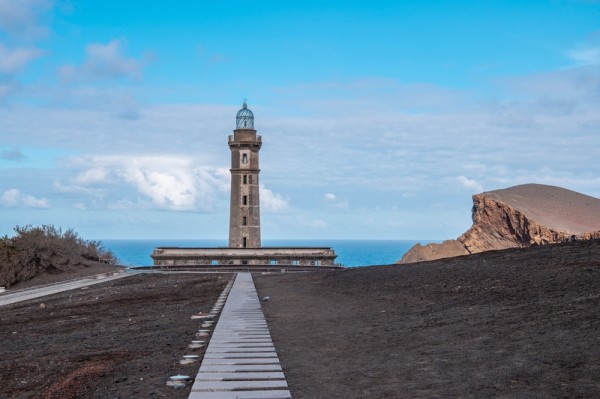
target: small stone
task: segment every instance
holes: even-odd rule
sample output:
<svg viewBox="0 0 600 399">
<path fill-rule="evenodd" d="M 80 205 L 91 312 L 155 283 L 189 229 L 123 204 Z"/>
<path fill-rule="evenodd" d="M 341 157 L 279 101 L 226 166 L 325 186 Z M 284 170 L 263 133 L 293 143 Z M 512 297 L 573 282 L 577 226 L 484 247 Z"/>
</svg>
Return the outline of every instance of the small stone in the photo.
<svg viewBox="0 0 600 399">
<path fill-rule="evenodd" d="M 168 378 L 172 381 L 185 381 L 190 380 L 190 377 L 186 375 L 177 374 Z"/>
<path fill-rule="evenodd" d="M 266 296 L 262 298 L 262 301 L 265 302 L 270 300 L 270 296 Z"/>
<path fill-rule="evenodd" d="M 46 307 L 47 306 L 43 303 L 40 303 L 39 308 L 41 309 L 45 309 Z"/>
<path fill-rule="evenodd" d="M 167 380 L 166 385 L 171 387 L 175 389 L 181 389 L 186 387 L 186 383 L 183 381 L 168 381 Z"/>
</svg>

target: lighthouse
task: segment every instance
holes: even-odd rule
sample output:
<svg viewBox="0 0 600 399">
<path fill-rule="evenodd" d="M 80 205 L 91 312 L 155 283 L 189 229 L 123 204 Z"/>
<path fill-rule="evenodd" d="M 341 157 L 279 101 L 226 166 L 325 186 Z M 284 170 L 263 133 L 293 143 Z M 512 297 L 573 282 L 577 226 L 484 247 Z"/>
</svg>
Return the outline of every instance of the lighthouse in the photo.
<svg viewBox="0 0 600 399">
<path fill-rule="evenodd" d="M 193 247 L 189 248 L 173 247 L 156 247 L 151 255 L 155 267 L 163 269 L 189 267 L 204 269 L 223 267 L 230 271 L 238 267 L 245 271 L 252 270 L 256 271 L 291 270 L 322 270 L 342 268 L 334 263 L 337 256 L 331 247 L 262 247 L 259 192 L 259 153 L 262 143 L 262 139 L 254 128 L 254 116 L 244 100 L 243 106 L 236 114 L 236 127 L 232 135 L 228 135 L 228 144 L 231 151 L 231 187 L 229 233 L 229 247 Z"/>
<path fill-rule="evenodd" d="M 254 128 L 254 116 L 244 100 L 242 108 L 236 114 L 236 128 L 228 138 L 228 142 L 231 153 L 231 189 L 229 235 L 229 248 L 261 248 L 259 185 L 259 151 L 261 147 L 261 137 Z"/>
</svg>

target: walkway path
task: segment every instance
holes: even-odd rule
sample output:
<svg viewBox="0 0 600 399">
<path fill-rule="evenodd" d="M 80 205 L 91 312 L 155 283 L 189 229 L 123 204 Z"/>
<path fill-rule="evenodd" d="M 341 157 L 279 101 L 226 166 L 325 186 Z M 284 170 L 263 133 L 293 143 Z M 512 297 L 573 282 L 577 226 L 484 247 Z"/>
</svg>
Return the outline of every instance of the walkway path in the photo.
<svg viewBox="0 0 600 399">
<path fill-rule="evenodd" d="M 133 273 L 119 273 L 115 275 L 100 277 L 95 275 L 90 277 L 59 283 L 26 289 L 19 290 L 14 292 L 7 292 L 0 295 L 0 306 L 7 305 L 56 293 L 79 288 L 129 276 Z"/>
<path fill-rule="evenodd" d="M 188 399 L 287 399 L 291 396 L 264 317 L 252 278 L 251 273 L 238 273 L 206 351 L 200 368 Z"/>
</svg>

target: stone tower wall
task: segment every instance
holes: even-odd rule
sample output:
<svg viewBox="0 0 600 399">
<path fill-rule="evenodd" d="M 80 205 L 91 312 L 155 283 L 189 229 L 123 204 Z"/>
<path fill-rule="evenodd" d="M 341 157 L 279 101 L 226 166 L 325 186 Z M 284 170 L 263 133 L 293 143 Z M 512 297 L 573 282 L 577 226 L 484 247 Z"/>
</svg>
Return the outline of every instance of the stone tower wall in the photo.
<svg viewBox="0 0 600 399">
<path fill-rule="evenodd" d="M 260 248 L 261 244 L 260 227 L 259 174 L 259 152 L 261 145 L 261 137 L 256 135 L 256 130 L 250 129 L 236 129 L 233 136 L 229 136 L 229 146 L 231 150 L 231 187 L 229 248 Z"/>
</svg>

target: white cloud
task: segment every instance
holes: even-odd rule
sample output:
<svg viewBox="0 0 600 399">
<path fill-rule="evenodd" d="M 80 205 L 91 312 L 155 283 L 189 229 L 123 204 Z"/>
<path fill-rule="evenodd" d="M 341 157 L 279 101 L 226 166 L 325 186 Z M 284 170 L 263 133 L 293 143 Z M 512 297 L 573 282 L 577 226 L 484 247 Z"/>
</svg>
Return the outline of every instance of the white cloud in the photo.
<svg viewBox="0 0 600 399">
<path fill-rule="evenodd" d="M 59 68 L 59 75 L 64 82 L 72 82 L 87 78 L 108 79 L 128 78 L 136 81 L 142 77 L 142 73 L 143 61 L 134 58 L 126 57 L 123 53 L 126 42 L 124 40 L 114 39 L 105 44 L 101 43 L 91 43 L 86 46 L 86 59 L 81 66 L 66 65 Z"/>
<path fill-rule="evenodd" d="M 33 38 L 42 37 L 46 35 L 48 31 L 38 20 L 52 7 L 53 1 L 49 0 L 0 0 L 0 29 L 13 35 L 26 38 Z"/>
<path fill-rule="evenodd" d="M 121 173 L 125 180 L 134 185 L 138 191 L 150 197 L 155 204 L 164 209 L 175 210 L 192 210 L 195 208 L 196 194 L 196 188 L 193 181 L 193 174 L 172 170 L 167 172 L 145 167 L 128 167 L 121 171 Z"/>
<path fill-rule="evenodd" d="M 349 204 L 347 200 L 342 200 L 338 198 L 335 194 L 331 193 L 326 193 L 324 196 L 325 200 L 332 206 L 336 208 L 344 209 L 349 207 Z"/>
<path fill-rule="evenodd" d="M 568 52 L 568 56 L 573 60 L 581 64 L 585 65 L 589 65 L 600 64 L 600 46 L 591 46 L 581 46 L 575 49 Z"/>
<path fill-rule="evenodd" d="M 108 182 L 109 172 L 107 168 L 101 167 L 94 167 L 94 168 L 86 170 L 80 173 L 75 179 L 75 183 L 82 185 L 87 185 L 100 183 L 104 183 Z"/>
<path fill-rule="evenodd" d="M 456 178 L 456 179 L 460 185 L 472 191 L 474 191 L 478 193 L 483 191 L 483 187 L 477 181 L 473 180 L 461 175 Z"/>
<path fill-rule="evenodd" d="M 286 211 L 288 208 L 288 201 L 279 194 L 275 193 L 261 184 L 259 187 L 259 195 L 260 199 L 261 209 L 266 211 L 276 213 Z"/>
<path fill-rule="evenodd" d="M 141 66 L 139 62 L 132 58 L 127 58 L 121 54 L 122 52 L 123 40 L 113 40 L 106 44 L 95 43 L 87 46 L 86 51 L 88 58 L 84 67 L 91 73 L 97 76 L 110 78 L 127 77 L 137 79 L 141 77 Z"/>
<path fill-rule="evenodd" d="M 37 198 L 31 195 L 26 194 L 22 193 L 19 189 L 9 189 L 4 192 L 0 198 L 0 202 L 3 206 L 8 207 L 40 208 L 49 208 L 49 201 L 45 198 Z"/>
<path fill-rule="evenodd" d="M 216 178 L 217 176 L 217 181 L 222 182 L 220 183 L 222 184 L 218 185 L 218 189 L 222 192 L 230 193 L 230 170 L 227 168 L 218 168 L 214 171 Z"/>
<path fill-rule="evenodd" d="M 23 70 L 28 63 L 43 54 L 42 50 L 35 48 L 22 48 L 10 49 L 6 47 L 0 42 L 0 72 L 9 75 L 13 75 Z"/>
<path fill-rule="evenodd" d="M 176 152 L 202 159 L 205 164 L 224 166 L 228 164 L 227 136 L 235 122 L 235 107 L 218 105 L 168 105 L 142 108 L 143 118 L 131 121 L 120 118 L 107 118 L 105 111 L 116 112 L 121 108 L 113 104 L 126 94 L 113 89 L 104 91 L 92 89 L 86 90 L 77 88 L 77 95 L 73 95 L 66 107 L 39 107 L 16 105 L 10 107 L 0 107 L 0 119 L 2 123 L 2 146 L 22 147 L 27 143 L 36 143 L 37 147 L 68 148 L 84 154 L 89 154 L 91 148 L 94 153 L 111 154 L 127 154 L 152 153 L 160 149 Z"/>
<path fill-rule="evenodd" d="M 53 0 L 0 0 L 0 39 L 3 39 L 0 43 L 0 101 L 4 102 L 22 89 L 17 77 L 32 61 L 44 54 L 44 51 L 31 45 L 32 41 L 47 36 L 48 30 L 44 25 L 45 21 L 41 21 L 52 7 Z"/>
<path fill-rule="evenodd" d="M 342 236 L 356 227 L 350 224 L 342 229 L 334 219 L 364 221 L 365 217 L 355 215 L 358 208 L 405 209 L 412 211 L 402 221 L 414 224 L 430 210 L 434 198 L 458 218 L 463 216 L 468 228 L 469 194 L 529 182 L 553 182 L 590 195 L 600 196 L 600 189 L 593 167 L 600 156 L 600 90 L 600 70 L 595 65 L 506 79 L 500 82 L 511 97 L 489 100 L 451 94 L 444 100 L 444 90 L 402 93 L 391 86 L 392 98 L 369 91 L 364 94 L 356 84 L 347 90 L 368 103 L 367 112 L 350 112 L 340 105 L 347 99 L 327 96 L 327 92 L 308 93 L 290 115 L 284 108 L 297 93 L 284 93 L 283 105 L 274 102 L 255 109 L 256 125 L 265 145 L 261 151 L 261 179 L 270 191 L 261 190 L 262 205 L 265 212 L 281 212 L 282 217 L 302 212 L 308 220 L 324 220 Z M 59 165 L 62 185 L 81 189 L 67 192 L 63 186 L 57 196 L 70 204 L 81 202 L 89 209 L 141 209 L 219 211 L 218 219 L 227 220 L 229 182 L 227 137 L 235 121 L 236 106 L 212 105 L 158 105 L 139 109 L 144 118 L 130 121 L 107 117 L 93 107 L 94 95 L 90 92 L 88 108 L 0 107 L 4 146 L 19 147 L 30 141 L 45 147 L 68 148 L 85 155 L 92 147 L 97 155 L 82 156 L 79 164 L 68 166 Z M 441 230 L 431 229 L 437 237 L 461 234 L 463 226 Z M 432 109 L 416 112 L 406 108 L 412 95 L 420 99 L 420 106 Z M 309 98 L 319 98 L 321 109 L 313 113 Z M 162 151 L 170 155 L 136 157 L 130 154 L 147 154 Z M 394 221 L 400 216 L 388 214 L 374 219 Z M 106 181 L 102 181 L 102 176 L 95 168 L 107 170 Z M 452 106 L 440 108 L 436 106 L 453 101 Z M 350 200 L 353 212 L 338 208 L 347 207 Z M 84 185 L 96 176 L 98 182 Z M 411 232 L 391 232 L 400 236 Z"/>
<path fill-rule="evenodd" d="M 139 156 L 92 155 L 70 159 L 70 167 L 78 169 L 91 164 L 96 166 L 79 172 L 70 185 L 58 182 L 55 186 L 59 191 L 66 194 L 77 193 L 89 194 L 93 197 L 106 197 L 105 201 L 113 201 L 104 205 L 109 208 L 118 209 L 131 208 L 133 203 L 137 206 L 176 211 L 194 211 L 213 212 L 219 195 L 227 184 L 223 170 L 200 165 L 192 157 L 171 155 Z M 150 202 L 144 205 L 139 199 L 139 195 Z M 87 186 L 95 186 L 93 190 Z"/>
</svg>

